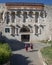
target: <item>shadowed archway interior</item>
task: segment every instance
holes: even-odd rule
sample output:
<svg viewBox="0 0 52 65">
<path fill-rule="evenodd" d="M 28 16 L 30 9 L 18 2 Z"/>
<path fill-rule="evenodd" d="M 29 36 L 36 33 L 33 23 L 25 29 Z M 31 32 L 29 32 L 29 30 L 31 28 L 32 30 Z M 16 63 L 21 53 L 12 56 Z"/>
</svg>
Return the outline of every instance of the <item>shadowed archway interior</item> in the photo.
<svg viewBox="0 0 52 65">
<path fill-rule="evenodd" d="M 20 30 L 21 33 L 25 33 L 25 34 L 21 34 L 21 41 L 25 42 L 29 42 L 30 38 L 30 34 L 26 34 L 26 33 L 30 32 L 30 30 L 27 26 L 23 26 Z"/>
<path fill-rule="evenodd" d="M 20 32 L 30 32 L 30 30 L 27 26 L 23 26 L 20 30 Z"/>
</svg>

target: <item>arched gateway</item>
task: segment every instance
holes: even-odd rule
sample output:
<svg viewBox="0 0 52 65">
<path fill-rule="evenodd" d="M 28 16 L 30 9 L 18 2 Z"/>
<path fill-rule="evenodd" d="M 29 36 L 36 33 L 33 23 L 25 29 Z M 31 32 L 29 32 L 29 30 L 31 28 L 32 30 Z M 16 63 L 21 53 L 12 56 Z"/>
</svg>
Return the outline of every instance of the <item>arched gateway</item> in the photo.
<svg viewBox="0 0 52 65">
<path fill-rule="evenodd" d="M 25 42 L 29 42 L 30 38 L 30 30 L 27 26 L 23 26 L 20 30 L 21 36 L 21 41 Z"/>
</svg>

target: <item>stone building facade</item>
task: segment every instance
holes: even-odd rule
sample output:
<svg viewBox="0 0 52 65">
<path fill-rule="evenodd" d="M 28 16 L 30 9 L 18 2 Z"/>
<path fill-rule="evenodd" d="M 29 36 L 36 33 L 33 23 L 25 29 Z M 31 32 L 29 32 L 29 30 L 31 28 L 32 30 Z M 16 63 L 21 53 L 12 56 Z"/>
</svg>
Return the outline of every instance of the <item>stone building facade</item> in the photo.
<svg viewBox="0 0 52 65">
<path fill-rule="evenodd" d="M 52 6 L 45 5 L 41 3 L 2 3 L 4 4 L 0 3 L 0 33 L 2 33 L 2 35 L 7 37 L 9 39 L 13 39 L 18 40 L 24 42 L 33 42 L 43 40 L 49 40 L 47 39 L 52 40 Z"/>
</svg>

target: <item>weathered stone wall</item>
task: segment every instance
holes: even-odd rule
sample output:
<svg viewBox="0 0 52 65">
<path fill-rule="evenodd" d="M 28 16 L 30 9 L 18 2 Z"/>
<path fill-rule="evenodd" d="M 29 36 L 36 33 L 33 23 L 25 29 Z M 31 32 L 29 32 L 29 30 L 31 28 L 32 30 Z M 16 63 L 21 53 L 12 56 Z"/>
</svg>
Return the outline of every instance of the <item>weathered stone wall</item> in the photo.
<svg viewBox="0 0 52 65">
<path fill-rule="evenodd" d="M 39 16 L 37 25 L 40 25 L 40 24 L 44 26 L 44 28 L 39 27 L 41 28 L 41 34 L 39 29 L 39 35 L 35 35 L 35 26 L 34 25 L 35 25 L 35 16 L 33 15 L 33 18 L 28 17 L 28 19 L 27 18 L 25 23 L 23 23 L 23 16 L 21 15 L 21 18 L 19 18 L 17 17 L 15 18 L 15 23 L 12 24 L 15 25 L 18 24 L 21 28 L 23 25 L 28 26 L 30 24 L 32 26 L 32 30 L 31 31 L 32 33 L 26 33 L 26 34 L 30 34 L 30 41 L 29 42 L 33 42 L 38 40 L 47 40 L 47 39 L 52 39 L 52 38 L 49 37 L 52 37 L 52 6 L 45 5 L 44 9 L 46 11 L 46 14 L 47 16 L 45 18 L 42 18 Z M 20 28 L 18 29 L 18 36 L 16 35 L 13 37 L 13 36 L 11 36 L 11 32 L 10 33 L 5 33 L 5 28 L 9 27 L 11 31 L 11 28 L 10 25 L 8 25 L 6 24 L 6 19 L 5 19 L 5 11 L 7 11 L 7 8 L 6 7 L 5 8 L 3 7 L 3 8 L 0 8 L 0 13 L 2 11 L 4 12 L 3 19 L 2 21 L 3 23 L 0 23 L 0 31 L 2 31 L 2 35 L 6 36 L 6 37 L 8 37 L 9 39 L 17 39 L 17 40 L 21 41 L 21 36 L 23 33 L 20 33 Z M 2 4 L 4 6 L 4 4 Z M 20 21 L 18 21 L 20 19 Z M 1 6 L 1 5 L 0 5 Z M 4 9 L 3 9 L 4 8 Z M 1 20 L 0 21 L 1 21 Z M 30 29 L 30 28 L 29 29 Z"/>
</svg>

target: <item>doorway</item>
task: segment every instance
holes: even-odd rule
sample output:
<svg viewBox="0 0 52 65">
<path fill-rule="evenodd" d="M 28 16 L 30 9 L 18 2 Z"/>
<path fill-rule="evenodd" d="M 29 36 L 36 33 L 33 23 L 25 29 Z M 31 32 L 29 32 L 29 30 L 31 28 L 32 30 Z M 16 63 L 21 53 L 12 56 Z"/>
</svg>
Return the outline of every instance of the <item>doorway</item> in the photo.
<svg viewBox="0 0 52 65">
<path fill-rule="evenodd" d="M 30 35 L 21 35 L 21 41 L 25 42 L 29 42 L 30 38 Z"/>
</svg>

